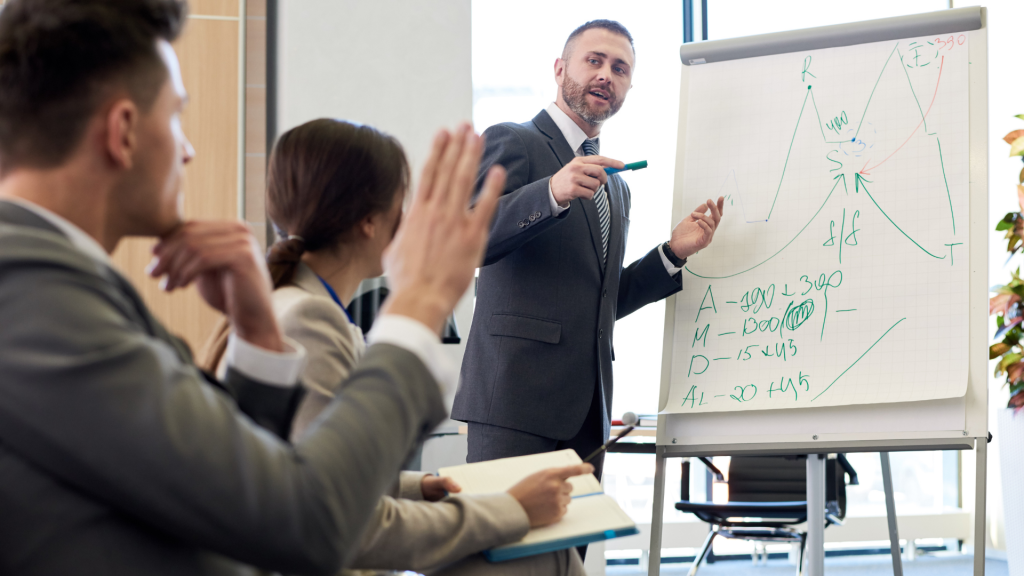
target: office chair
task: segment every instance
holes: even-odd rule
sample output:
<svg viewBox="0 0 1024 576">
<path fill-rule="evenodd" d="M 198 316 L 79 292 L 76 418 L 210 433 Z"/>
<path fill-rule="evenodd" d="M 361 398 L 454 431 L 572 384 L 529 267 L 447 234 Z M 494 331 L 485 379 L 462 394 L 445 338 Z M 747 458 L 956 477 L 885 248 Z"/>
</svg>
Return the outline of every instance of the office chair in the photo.
<svg viewBox="0 0 1024 576">
<path fill-rule="evenodd" d="M 802 576 L 807 533 L 793 527 L 807 521 L 806 480 L 806 456 L 736 456 L 731 459 L 729 470 L 729 499 L 728 503 L 689 502 L 688 485 L 682 487 L 682 500 L 675 505 L 676 509 L 693 514 L 711 525 L 711 529 L 688 574 L 694 576 L 710 551 L 715 538 L 720 537 L 762 542 L 782 542 L 799 543 L 799 557 L 796 574 Z M 841 525 L 846 511 L 846 474 L 850 476 L 849 484 L 858 485 L 857 474 L 844 455 L 840 454 L 826 460 L 826 527 L 832 524 Z M 724 475 L 707 458 L 700 458 L 720 483 L 724 481 Z"/>
</svg>

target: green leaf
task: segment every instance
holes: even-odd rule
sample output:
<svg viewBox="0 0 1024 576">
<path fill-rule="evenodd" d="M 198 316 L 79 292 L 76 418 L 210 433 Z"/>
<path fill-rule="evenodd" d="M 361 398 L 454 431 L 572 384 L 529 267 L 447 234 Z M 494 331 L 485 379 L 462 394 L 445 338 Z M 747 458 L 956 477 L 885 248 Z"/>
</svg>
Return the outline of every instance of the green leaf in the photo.
<svg viewBox="0 0 1024 576">
<path fill-rule="evenodd" d="M 995 228 L 996 231 L 1002 231 L 1009 230 L 1013 228 L 1013 223 L 1004 219 L 998 222 Z"/>
<path fill-rule="evenodd" d="M 1003 327 L 1004 323 L 1004 319 L 1002 315 L 998 315 L 996 318 L 997 327 L 1000 329 Z"/>
<path fill-rule="evenodd" d="M 1016 118 L 1024 120 L 1024 114 L 1017 114 L 1019 115 L 1015 115 L 1015 119 Z"/>
<path fill-rule="evenodd" d="M 1004 355 L 1000 363 L 1000 367 L 1004 370 L 1008 369 L 1012 365 L 1020 361 L 1023 356 L 1019 353 L 1011 353 Z"/>
<path fill-rule="evenodd" d="M 1024 155 L 1024 136 L 1022 136 L 1013 141 L 1011 145 L 1010 155 L 1011 157 L 1015 156 Z"/>
</svg>

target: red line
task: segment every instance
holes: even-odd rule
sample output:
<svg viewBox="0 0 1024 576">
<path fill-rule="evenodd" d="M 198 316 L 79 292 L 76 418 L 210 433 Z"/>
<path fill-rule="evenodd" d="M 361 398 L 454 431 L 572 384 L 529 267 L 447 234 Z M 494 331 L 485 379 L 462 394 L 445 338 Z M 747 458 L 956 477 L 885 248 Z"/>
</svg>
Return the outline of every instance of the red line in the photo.
<svg viewBox="0 0 1024 576">
<path fill-rule="evenodd" d="M 885 162 L 899 151 L 904 146 L 905 146 L 923 124 L 924 120 L 930 112 L 937 96 L 941 74 L 944 62 L 944 55 L 940 61 L 939 75 L 937 80 L 936 87 L 933 97 L 928 109 L 917 126 L 908 138 L 895 150 L 887 157 L 877 164 L 868 169 L 862 168 L 859 173 L 870 175 L 867 171 L 876 168 Z"/>
</svg>

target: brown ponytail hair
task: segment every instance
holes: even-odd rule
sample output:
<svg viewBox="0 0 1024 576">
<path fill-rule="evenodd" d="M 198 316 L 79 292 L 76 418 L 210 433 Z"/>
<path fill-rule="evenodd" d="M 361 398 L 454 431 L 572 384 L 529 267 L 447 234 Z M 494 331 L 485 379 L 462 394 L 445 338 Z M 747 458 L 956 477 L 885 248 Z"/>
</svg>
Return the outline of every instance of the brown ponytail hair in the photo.
<svg viewBox="0 0 1024 576">
<path fill-rule="evenodd" d="M 289 283 L 293 278 L 304 253 L 335 248 L 354 237 L 358 224 L 371 215 L 388 211 L 394 204 L 396 195 L 403 193 L 409 185 L 410 171 L 404 151 L 397 139 L 370 126 L 324 118 L 311 121 L 291 129 L 280 136 L 270 156 L 267 184 L 267 212 L 280 239 L 268 249 L 267 262 L 275 289 Z M 225 351 L 230 325 L 225 317 L 205 344 L 201 366 L 209 372 L 215 371 Z"/>
</svg>

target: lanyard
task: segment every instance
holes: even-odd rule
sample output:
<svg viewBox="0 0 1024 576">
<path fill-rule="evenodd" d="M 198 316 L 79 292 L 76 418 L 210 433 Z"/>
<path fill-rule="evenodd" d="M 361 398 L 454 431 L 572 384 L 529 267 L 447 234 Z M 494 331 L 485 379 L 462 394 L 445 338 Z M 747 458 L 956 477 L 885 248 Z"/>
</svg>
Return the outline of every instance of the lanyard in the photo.
<svg viewBox="0 0 1024 576">
<path fill-rule="evenodd" d="M 325 288 L 328 292 L 334 302 L 338 304 L 340 308 L 341 308 L 351 324 L 356 324 L 353 319 L 349 312 L 341 302 L 334 289 L 321 277 L 317 276 Z"/>
</svg>

